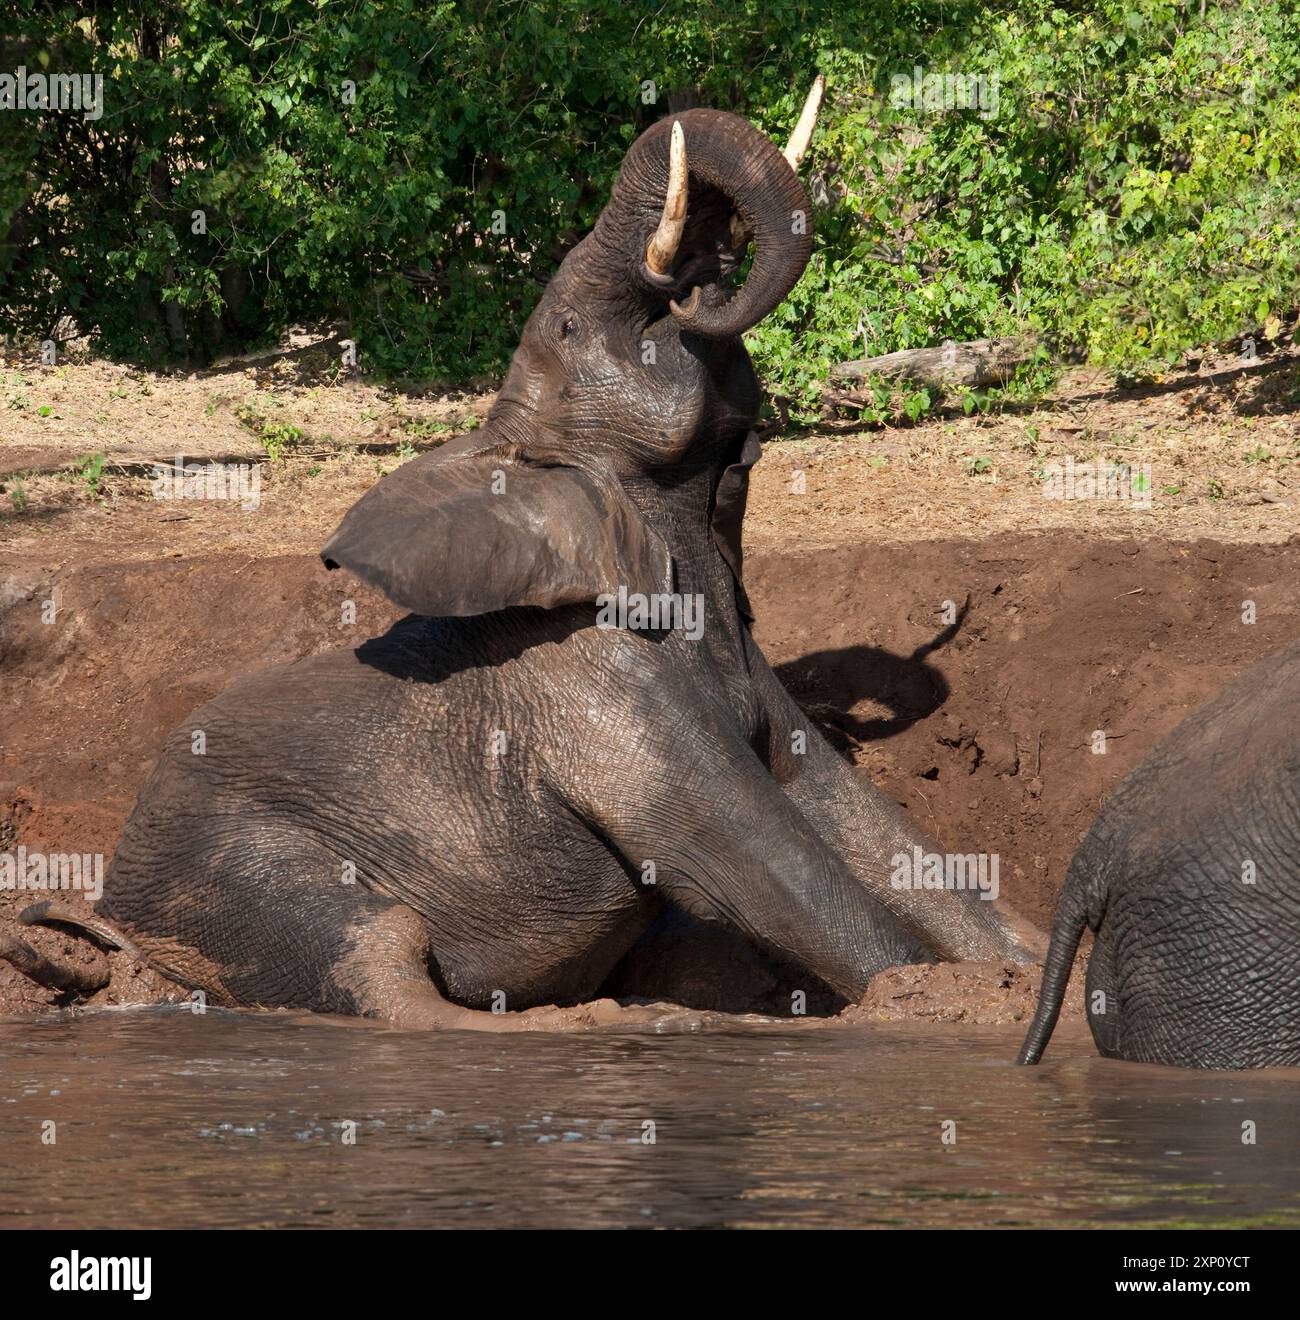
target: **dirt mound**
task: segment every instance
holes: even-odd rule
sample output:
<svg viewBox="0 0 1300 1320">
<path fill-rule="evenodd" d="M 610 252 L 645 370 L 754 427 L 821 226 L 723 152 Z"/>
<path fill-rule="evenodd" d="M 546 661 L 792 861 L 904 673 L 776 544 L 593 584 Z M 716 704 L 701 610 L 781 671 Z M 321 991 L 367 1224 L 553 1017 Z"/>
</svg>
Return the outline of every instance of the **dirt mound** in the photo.
<svg viewBox="0 0 1300 1320">
<path fill-rule="evenodd" d="M 1028 1024 L 1035 1010 L 1042 969 L 998 962 L 964 962 L 894 967 L 874 977 L 861 1003 L 844 1011 L 838 1019 L 845 1024 L 873 1021 L 919 1020 L 976 1025 Z M 1082 1006 L 1071 1003 L 1076 1015 L 1082 1019 Z"/>
</svg>

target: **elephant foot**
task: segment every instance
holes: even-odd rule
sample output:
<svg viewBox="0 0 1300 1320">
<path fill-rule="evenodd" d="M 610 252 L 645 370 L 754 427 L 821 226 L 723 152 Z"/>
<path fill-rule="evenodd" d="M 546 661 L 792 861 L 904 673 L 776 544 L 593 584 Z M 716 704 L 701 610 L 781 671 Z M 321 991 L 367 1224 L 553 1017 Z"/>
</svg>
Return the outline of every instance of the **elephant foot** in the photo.
<svg viewBox="0 0 1300 1320">
<path fill-rule="evenodd" d="M 1047 934 L 1031 921 L 1003 905 L 997 914 L 1014 945 L 1009 954 L 1013 961 L 1023 964 L 1041 963 L 1045 960 L 1049 942 Z"/>
</svg>

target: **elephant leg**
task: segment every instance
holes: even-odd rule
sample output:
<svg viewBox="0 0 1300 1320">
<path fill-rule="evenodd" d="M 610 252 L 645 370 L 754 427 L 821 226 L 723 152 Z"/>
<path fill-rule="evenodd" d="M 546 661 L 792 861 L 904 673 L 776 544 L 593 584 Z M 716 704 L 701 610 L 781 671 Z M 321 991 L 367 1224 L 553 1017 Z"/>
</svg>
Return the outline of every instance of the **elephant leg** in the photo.
<svg viewBox="0 0 1300 1320">
<path fill-rule="evenodd" d="M 340 863 L 309 839 L 288 830 L 269 829 L 248 840 L 211 840 L 205 850 L 217 865 L 202 877 L 178 881 L 174 872 L 116 859 L 96 913 L 133 942 L 141 956 L 162 972 L 221 1006 L 287 1008 L 378 1018 L 417 1029 L 451 1024 L 459 1010 L 442 999 L 431 977 L 428 933 L 415 912 L 390 898 L 342 880 Z"/>
<path fill-rule="evenodd" d="M 571 1006 L 541 1006 L 522 1011 L 495 1012 L 456 1005 L 443 997 L 428 972 L 433 956 L 425 929 L 416 914 L 401 904 L 380 900 L 385 906 L 373 919 L 355 925 L 356 939 L 344 966 L 335 965 L 331 978 L 337 989 L 348 997 L 362 1016 L 380 1019 L 396 1027 L 411 1030 L 459 1030 L 501 1033 L 524 1032 L 563 1032 L 605 1027 L 651 1027 L 658 1031 L 693 1031 L 714 1018 L 667 1004 L 622 1007 L 610 997 Z"/>
<path fill-rule="evenodd" d="M 769 759 L 773 774 L 791 800 L 848 866 L 859 884 L 940 957 L 952 960 L 989 960 L 1005 958 L 1020 963 L 1040 961 L 1046 952 L 1047 938 L 1031 922 L 975 890 L 896 888 L 891 882 L 896 857 L 911 859 L 917 846 L 925 854 L 943 853 L 937 842 L 920 829 L 906 812 L 873 787 L 862 783 L 851 768 L 812 724 L 754 647 L 754 679 L 768 714 L 770 729 Z"/>
<path fill-rule="evenodd" d="M 659 729 L 653 744 L 621 742 L 591 753 L 607 773 L 576 779 L 564 788 L 570 808 L 619 854 L 627 871 L 691 914 L 730 925 L 767 952 L 810 971 L 853 1003 L 860 999 L 873 975 L 890 966 L 931 960 L 927 949 L 871 897 L 783 791 L 746 741 L 712 711 L 684 706 L 646 719 L 642 726 Z M 806 990 L 819 988 L 811 978 Z"/>
<path fill-rule="evenodd" d="M 500 1013 L 468 1008 L 449 1001 L 439 990 L 436 953 L 426 923 L 407 905 L 355 883 L 342 884 L 340 861 L 294 830 L 263 829 L 255 840 L 208 840 L 204 851 L 226 864 L 199 882 L 131 863 L 115 864 L 93 922 L 78 920 L 108 942 L 124 946 L 179 983 L 204 992 L 216 1006 L 300 1009 L 372 1019 L 408 1030 L 545 1031 L 614 1026 L 650 1026 L 660 1030 L 692 1030 L 705 1023 L 703 1016 L 670 1006 L 644 1005 L 623 1009 L 610 998 L 576 1006 Z"/>
<path fill-rule="evenodd" d="M 460 1006 L 443 997 L 429 971 L 435 960 L 426 928 L 418 915 L 401 903 L 365 891 L 349 923 L 346 953 L 323 970 L 307 952 L 298 974 L 304 982 L 325 972 L 325 986 L 314 1008 L 318 1011 L 345 1013 L 377 1020 L 407 1031 L 460 1030 L 498 1033 L 528 1031 L 568 1031 L 604 1027 L 651 1027 L 660 1031 L 696 1030 L 712 1018 L 670 1005 L 644 1005 L 625 1008 L 608 998 L 568 1007 L 543 1006 L 523 1011 L 494 1012 Z"/>
</svg>

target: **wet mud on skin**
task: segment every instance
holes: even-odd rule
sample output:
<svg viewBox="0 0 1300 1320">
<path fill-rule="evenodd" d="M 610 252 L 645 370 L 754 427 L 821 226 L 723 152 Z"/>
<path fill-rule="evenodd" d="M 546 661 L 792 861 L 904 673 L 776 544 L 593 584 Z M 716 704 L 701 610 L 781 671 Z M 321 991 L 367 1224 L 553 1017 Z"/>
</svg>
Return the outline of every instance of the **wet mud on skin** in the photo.
<svg viewBox="0 0 1300 1320">
<path fill-rule="evenodd" d="M 1042 1067 L 1018 1068 L 1010 1062 L 1019 1035 L 1006 1029 L 874 1024 L 829 1031 L 778 1024 L 661 1035 L 623 1031 L 498 1037 L 469 1033 L 411 1034 L 338 1019 L 177 1009 L 134 1010 L 0 1021 L 5 1056 L 0 1085 L 0 1227 L 255 1226 L 810 1226 L 1300 1225 L 1300 1138 L 1295 1130 L 1293 1075 L 1191 1073 L 1099 1059 L 1080 1028 L 1061 1033 Z M 1257 1145 L 1242 1145 L 1243 1121 L 1257 1124 Z M 56 1146 L 40 1143 L 45 1121 L 56 1123 Z"/>
</svg>

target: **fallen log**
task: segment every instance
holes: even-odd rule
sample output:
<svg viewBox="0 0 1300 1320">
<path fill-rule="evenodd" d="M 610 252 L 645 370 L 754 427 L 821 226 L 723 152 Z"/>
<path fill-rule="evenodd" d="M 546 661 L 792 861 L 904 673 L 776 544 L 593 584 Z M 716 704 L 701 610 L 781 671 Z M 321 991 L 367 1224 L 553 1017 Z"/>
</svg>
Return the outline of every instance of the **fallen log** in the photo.
<svg viewBox="0 0 1300 1320">
<path fill-rule="evenodd" d="M 830 372 L 828 400 L 834 402 L 853 402 L 857 382 L 865 382 L 873 375 L 896 381 L 906 381 L 943 388 L 978 388 L 1006 383 L 1020 366 L 1032 356 L 1040 341 L 1032 337 L 1011 337 L 998 339 L 984 339 L 963 343 L 948 341 L 939 346 L 905 350 L 837 365 Z"/>
</svg>

